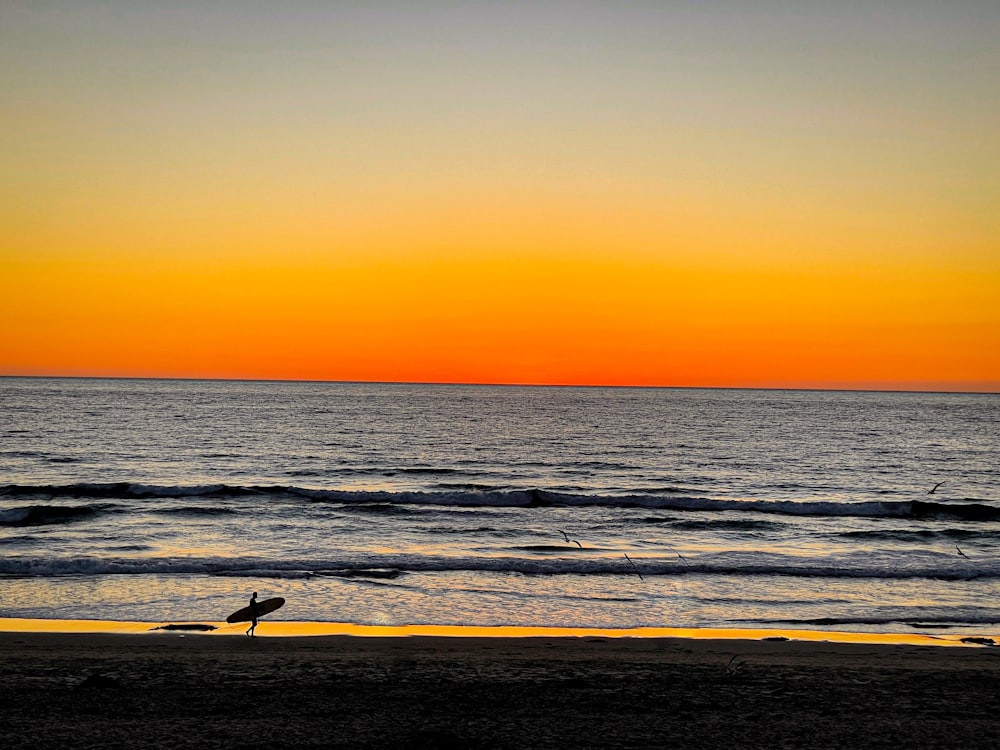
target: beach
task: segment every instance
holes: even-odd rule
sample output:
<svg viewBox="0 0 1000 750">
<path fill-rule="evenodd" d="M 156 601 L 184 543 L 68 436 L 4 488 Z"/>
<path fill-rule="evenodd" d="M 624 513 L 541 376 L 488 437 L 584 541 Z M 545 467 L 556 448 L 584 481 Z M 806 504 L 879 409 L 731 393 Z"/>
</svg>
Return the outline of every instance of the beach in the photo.
<svg viewBox="0 0 1000 750">
<path fill-rule="evenodd" d="M 999 746 L 1000 644 L 1000 502 L 995 439 L 1000 401 L 989 395 L 107 380 L 0 379 L 5 442 L 0 483 L 0 725 L 13 748 L 665 748 L 994 748 Z M 286 601 L 247 639 L 246 623 L 225 621 L 254 596 Z"/>
<path fill-rule="evenodd" d="M 137 634 L 0 632 L 0 720 L 8 747 L 197 748 L 414 748 L 721 747 L 760 748 L 933 747 L 990 748 L 1000 746 L 1000 649 L 975 646 L 945 647 L 790 640 L 567 637 L 497 638 L 467 637 L 222 637 L 175 631 Z"/>
</svg>

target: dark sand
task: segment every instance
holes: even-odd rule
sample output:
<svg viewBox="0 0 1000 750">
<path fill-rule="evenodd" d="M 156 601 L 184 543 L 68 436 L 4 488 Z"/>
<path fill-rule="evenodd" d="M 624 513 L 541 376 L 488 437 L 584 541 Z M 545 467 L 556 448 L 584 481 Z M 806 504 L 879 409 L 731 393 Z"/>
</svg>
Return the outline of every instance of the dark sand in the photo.
<svg viewBox="0 0 1000 750">
<path fill-rule="evenodd" d="M 895 646 L 827 643 L 663 639 L 541 638 L 366 638 L 345 636 L 255 639 L 171 633 L 135 635 L 26 633 L 0 632 L 0 720 L 5 746 L 12 748 L 366 748 L 788 748 L 1000 748 L 1000 648 Z"/>
</svg>

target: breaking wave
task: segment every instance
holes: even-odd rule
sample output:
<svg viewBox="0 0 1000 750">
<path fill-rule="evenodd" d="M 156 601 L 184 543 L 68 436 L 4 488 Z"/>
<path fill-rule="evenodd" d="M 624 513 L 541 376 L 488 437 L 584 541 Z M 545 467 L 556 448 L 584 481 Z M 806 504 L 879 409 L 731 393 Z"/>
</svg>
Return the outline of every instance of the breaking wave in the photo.
<svg viewBox="0 0 1000 750">
<path fill-rule="evenodd" d="M 391 579 L 407 573 L 481 572 L 547 576 L 562 575 L 634 576 L 635 571 L 627 560 L 615 553 L 599 558 L 584 558 L 573 555 L 536 557 L 518 556 L 474 557 L 426 556 L 403 553 L 367 554 L 359 557 L 280 559 L 273 558 L 169 557 L 138 558 L 78 557 L 41 557 L 25 556 L 0 558 L 0 575 L 23 577 L 42 577 L 76 575 L 214 575 L 232 577 L 300 579 L 318 577 Z M 896 580 L 926 578 L 941 580 L 983 580 L 1000 578 L 1000 560 L 977 561 L 975 565 L 956 564 L 950 555 L 911 555 L 906 558 L 866 555 L 808 559 L 771 553 L 711 554 L 698 558 L 631 558 L 644 577 L 705 575 L 722 576 L 787 576 L 808 578 L 879 579 Z"/>
<path fill-rule="evenodd" d="M 28 505 L 0 510 L 0 527 L 20 527 L 39 526 L 71 523 L 89 519 L 114 506 L 96 505 L 69 506 L 53 505 Z"/>
<path fill-rule="evenodd" d="M 81 483 L 62 485 L 0 485 L 0 498 L 61 499 L 103 499 L 110 500 L 156 498 L 241 498 L 266 502 L 276 500 L 299 500 L 346 505 L 504 507 L 611 507 L 696 512 L 741 511 L 789 516 L 948 519 L 967 521 L 1000 521 L 1000 507 L 980 502 L 878 501 L 839 502 L 825 501 L 716 499 L 698 496 L 650 494 L 612 495 L 570 494 L 539 489 L 420 492 L 362 491 L 312 488 L 293 486 L 245 486 L 224 484 L 179 486 L 119 482 L 115 483 Z"/>
</svg>

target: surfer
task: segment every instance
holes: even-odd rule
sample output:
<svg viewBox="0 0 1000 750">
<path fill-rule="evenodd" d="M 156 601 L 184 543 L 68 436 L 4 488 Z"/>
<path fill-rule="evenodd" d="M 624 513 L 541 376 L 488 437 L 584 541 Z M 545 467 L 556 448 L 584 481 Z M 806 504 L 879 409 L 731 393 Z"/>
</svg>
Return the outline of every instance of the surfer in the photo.
<svg viewBox="0 0 1000 750">
<path fill-rule="evenodd" d="M 251 624 L 246 633 L 249 637 L 254 637 L 254 631 L 258 624 L 258 617 L 259 615 L 257 605 L 257 592 L 255 591 L 249 601 L 249 607 L 251 615 Z"/>
<path fill-rule="evenodd" d="M 258 593 L 254 591 L 248 605 L 241 608 L 227 617 L 226 622 L 231 624 L 247 622 L 251 623 L 246 632 L 248 636 L 253 637 L 260 618 L 278 609 L 284 605 L 285 601 L 281 596 L 258 601 Z"/>
</svg>

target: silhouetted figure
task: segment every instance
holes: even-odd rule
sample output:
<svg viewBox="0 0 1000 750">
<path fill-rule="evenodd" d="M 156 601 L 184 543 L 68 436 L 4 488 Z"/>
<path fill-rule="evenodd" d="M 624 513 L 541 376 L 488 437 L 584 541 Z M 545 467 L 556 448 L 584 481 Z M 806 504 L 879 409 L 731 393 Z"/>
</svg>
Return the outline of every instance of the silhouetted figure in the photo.
<svg viewBox="0 0 1000 750">
<path fill-rule="evenodd" d="M 934 485 L 934 487 L 927 493 L 930 494 L 935 494 L 936 490 L 942 485 L 946 482 L 942 481 Z"/>
<path fill-rule="evenodd" d="M 246 633 L 250 637 L 254 637 L 254 631 L 258 624 L 257 592 L 253 592 L 253 594 L 249 601 L 249 605 L 252 617 L 251 624 Z"/>
</svg>

